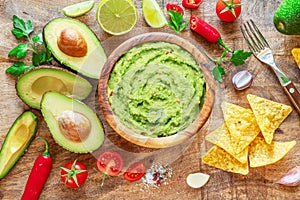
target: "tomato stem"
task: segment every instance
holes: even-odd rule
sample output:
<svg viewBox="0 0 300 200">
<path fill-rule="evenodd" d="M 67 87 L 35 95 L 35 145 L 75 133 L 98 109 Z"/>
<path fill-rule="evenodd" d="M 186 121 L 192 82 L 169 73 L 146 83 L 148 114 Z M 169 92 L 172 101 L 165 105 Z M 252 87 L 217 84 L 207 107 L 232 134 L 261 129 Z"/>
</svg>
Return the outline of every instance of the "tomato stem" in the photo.
<svg viewBox="0 0 300 200">
<path fill-rule="evenodd" d="M 103 172 L 104 176 L 102 180 L 101 187 L 104 185 L 104 182 L 108 175 L 107 173 L 104 173 Z"/>
</svg>

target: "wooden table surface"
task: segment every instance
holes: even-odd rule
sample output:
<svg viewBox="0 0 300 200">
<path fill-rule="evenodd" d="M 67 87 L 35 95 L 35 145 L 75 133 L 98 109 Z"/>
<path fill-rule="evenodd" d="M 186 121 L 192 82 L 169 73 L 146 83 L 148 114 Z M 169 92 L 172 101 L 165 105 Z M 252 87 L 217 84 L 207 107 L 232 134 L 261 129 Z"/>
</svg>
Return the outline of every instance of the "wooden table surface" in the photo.
<svg viewBox="0 0 300 200">
<path fill-rule="evenodd" d="M 41 195 L 39 199 L 182 199 L 281 199 L 300 199 L 300 192 L 299 187 L 285 187 L 273 183 L 289 169 L 300 164 L 300 154 L 299 150 L 300 142 L 300 118 L 295 109 L 275 133 L 275 140 L 282 141 L 297 140 L 298 144 L 290 153 L 280 161 L 268 166 L 257 168 L 250 168 L 249 174 L 245 176 L 226 172 L 203 164 L 200 159 L 212 145 L 204 140 L 205 135 L 223 123 L 222 113 L 220 107 L 220 103 L 225 101 L 237 104 L 244 107 L 249 107 L 246 98 L 246 94 L 256 94 L 272 100 L 291 105 L 270 68 L 260 63 L 253 55 L 244 65 L 236 67 L 230 64 L 224 65 L 226 73 L 223 84 L 217 83 L 215 104 L 210 119 L 197 135 L 189 141 L 181 145 L 166 149 L 150 149 L 138 147 L 129 143 L 121 138 L 109 127 L 100 110 L 97 100 L 97 80 L 90 80 L 94 87 L 92 94 L 86 101 L 97 113 L 103 124 L 106 136 L 104 144 L 100 149 L 91 154 L 76 154 L 63 149 L 54 142 L 39 111 L 32 110 L 39 118 L 39 129 L 37 135 L 46 137 L 50 143 L 50 150 L 53 156 L 53 169 Z M 80 2 L 77 0 L 0 0 L 0 7 L 0 100 L 0 146 L 14 120 L 25 110 L 30 109 L 18 98 L 15 88 L 16 78 L 4 72 L 16 60 L 7 56 L 8 52 L 20 42 L 10 32 L 13 26 L 12 17 L 15 14 L 24 19 L 31 19 L 36 28 L 35 33 L 41 32 L 44 25 L 51 19 L 63 16 L 61 9 L 70 4 Z M 243 9 L 240 17 L 235 23 L 225 23 L 220 21 L 215 13 L 215 1 L 205 0 L 198 10 L 186 10 L 185 21 L 192 14 L 198 15 L 219 30 L 224 41 L 233 49 L 242 49 L 249 50 L 240 30 L 240 24 L 249 19 L 253 19 L 266 37 L 274 52 L 277 63 L 300 90 L 300 71 L 296 65 L 291 54 L 292 47 L 300 47 L 300 36 L 285 36 L 276 31 L 273 25 L 273 14 L 281 0 L 268 1 L 258 0 L 243 1 Z M 95 170 L 96 156 L 105 149 L 113 149 L 121 152 L 124 157 L 125 163 L 124 170 L 131 163 L 138 160 L 142 160 L 148 168 L 154 162 L 168 165 L 172 170 L 172 177 L 167 180 L 167 184 L 159 187 L 147 187 L 143 182 L 129 183 L 123 180 L 123 176 L 107 178 L 104 186 L 100 187 L 103 175 Z M 44 143 L 34 140 L 24 155 L 6 177 L 0 181 L 0 199 L 19 199 L 22 193 L 33 163 L 37 156 L 44 151 Z M 98 1 L 92 11 L 78 19 L 87 24 L 96 34 L 108 55 L 121 43 L 127 39 L 142 33 L 159 31 L 176 34 L 168 27 L 157 29 L 150 28 L 144 20 L 141 9 L 142 5 L 141 0 L 135 1 L 139 13 L 139 19 L 135 28 L 130 32 L 122 36 L 114 37 L 103 32 L 96 21 L 95 14 Z M 61 166 L 74 159 L 78 159 L 88 167 L 89 177 L 84 186 L 78 189 L 69 189 L 61 183 L 59 174 Z M 199 36 L 193 33 L 189 27 L 178 35 L 190 41 L 200 49 L 216 57 L 222 53 L 222 49 L 217 45 L 209 43 Z M 237 91 L 232 87 L 231 79 L 234 74 L 243 69 L 249 70 L 255 76 L 251 88 L 241 91 Z M 211 176 L 209 181 L 202 189 L 192 189 L 184 182 L 188 174 L 201 171 Z M 158 2 L 163 8 L 170 1 L 162 0 Z M 210 70 L 214 67 L 213 63 L 204 66 Z M 26 58 L 25 62 L 30 62 L 30 58 Z M 181 4 L 179 0 L 173 1 Z"/>
</svg>

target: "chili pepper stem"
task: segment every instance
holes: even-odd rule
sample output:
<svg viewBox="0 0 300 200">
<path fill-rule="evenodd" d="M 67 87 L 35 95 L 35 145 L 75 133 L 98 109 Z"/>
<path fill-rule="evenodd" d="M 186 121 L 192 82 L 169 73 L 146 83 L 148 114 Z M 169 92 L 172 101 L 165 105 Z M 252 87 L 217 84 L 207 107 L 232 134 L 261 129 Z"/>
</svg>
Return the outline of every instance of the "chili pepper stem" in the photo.
<svg viewBox="0 0 300 200">
<path fill-rule="evenodd" d="M 220 45 L 227 51 L 233 53 L 233 51 L 223 42 L 221 38 L 219 38 L 216 43 Z"/>
<path fill-rule="evenodd" d="M 45 151 L 43 152 L 43 156 L 51 156 L 49 150 L 49 145 L 47 141 L 44 137 L 39 136 L 37 137 L 36 138 L 36 139 L 40 139 L 44 141 L 45 145 Z"/>
</svg>

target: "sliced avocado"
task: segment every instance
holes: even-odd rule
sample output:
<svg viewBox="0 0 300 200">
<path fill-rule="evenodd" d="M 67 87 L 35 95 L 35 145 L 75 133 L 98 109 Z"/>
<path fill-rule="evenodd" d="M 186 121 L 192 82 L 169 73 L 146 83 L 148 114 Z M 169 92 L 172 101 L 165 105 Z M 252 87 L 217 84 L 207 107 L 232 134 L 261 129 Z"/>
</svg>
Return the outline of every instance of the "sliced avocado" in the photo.
<svg viewBox="0 0 300 200">
<path fill-rule="evenodd" d="M 37 118 L 31 111 L 26 111 L 20 115 L 15 121 L 11 127 L 5 139 L 0 151 L 0 179 L 6 176 L 19 159 L 24 153 L 27 148 L 35 136 L 37 130 L 37 126 L 38 122 Z"/>
<path fill-rule="evenodd" d="M 83 23 L 77 20 L 69 18 L 56 18 L 48 23 L 44 28 L 43 33 L 44 39 L 47 46 L 52 53 L 56 60 L 62 64 L 88 77 L 98 79 L 100 75 L 102 68 L 107 58 L 106 54 L 103 49 L 98 39 L 94 33 Z"/>
<path fill-rule="evenodd" d="M 288 35 L 300 35 L 300 0 L 283 0 L 274 14 L 274 19 L 273 17 L 274 24 L 277 30 L 282 33 Z"/>
<path fill-rule="evenodd" d="M 102 145 L 104 138 L 104 132 L 100 121 L 95 113 L 86 105 L 78 100 L 73 99 L 64 95 L 54 92 L 48 92 L 44 94 L 41 104 L 41 111 L 49 129 L 54 139 L 59 145 L 68 150 L 77 153 L 85 153 L 94 151 Z"/>
<path fill-rule="evenodd" d="M 34 68 L 32 70 L 22 75 L 18 80 L 16 84 L 17 93 L 22 100 L 28 105 L 33 108 L 40 109 L 40 102 L 44 93 L 50 91 L 57 92 L 80 100 L 85 99 L 89 95 L 92 90 L 91 84 L 85 79 L 76 75 L 65 70 L 53 67 L 45 66 Z"/>
</svg>

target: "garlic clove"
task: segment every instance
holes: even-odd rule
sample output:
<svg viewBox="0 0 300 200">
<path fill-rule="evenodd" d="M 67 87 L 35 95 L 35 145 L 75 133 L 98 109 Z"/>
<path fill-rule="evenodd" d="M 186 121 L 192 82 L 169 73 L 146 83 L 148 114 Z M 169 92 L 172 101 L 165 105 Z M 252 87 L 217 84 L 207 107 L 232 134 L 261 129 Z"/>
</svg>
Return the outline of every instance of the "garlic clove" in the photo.
<svg viewBox="0 0 300 200">
<path fill-rule="evenodd" d="M 251 74 L 251 73 L 246 70 L 242 70 L 244 71 L 241 71 L 235 74 L 232 79 L 232 82 L 236 90 L 243 90 L 247 88 L 252 84 L 253 78 Z"/>
<path fill-rule="evenodd" d="M 199 173 L 193 173 L 188 175 L 186 181 L 189 186 L 193 188 L 199 188 L 205 185 L 208 181 L 210 177 L 208 174 L 206 174 L 198 172 Z"/>
<path fill-rule="evenodd" d="M 300 166 L 297 166 L 293 168 L 286 173 L 281 179 L 274 183 L 276 183 L 281 184 L 287 186 L 297 186 L 300 182 Z"/>
</svg>

